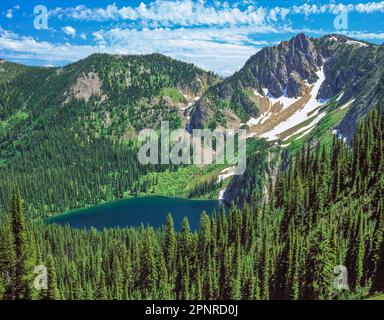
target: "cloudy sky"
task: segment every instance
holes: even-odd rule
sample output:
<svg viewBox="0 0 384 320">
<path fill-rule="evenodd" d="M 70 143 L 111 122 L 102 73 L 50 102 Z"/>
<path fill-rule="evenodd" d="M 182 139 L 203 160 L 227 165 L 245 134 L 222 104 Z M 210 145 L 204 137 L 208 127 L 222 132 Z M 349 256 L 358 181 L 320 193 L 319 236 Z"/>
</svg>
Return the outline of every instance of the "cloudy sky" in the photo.
<svg viewBox="0 0 384 320">
<path fill-rule="evenodd" d="M 0 58 L 29 65 L 61 66 L 83 58 L 94 52 L 103 52 L 123 54 L 143 54 L 159 52 L 187 62 L 192 62 L 199 66 L 225 76 L 229 75 L 240 68 L 248 58 L 262 48 L 290 38 L 299 32 L 304 32 L 310 36 L 317 37 L 330 33 L 340 33 L 379 44 L 384 43 L 384 1 L 345 0 L 346 2 L 331 1 L 245 0 L 235 1 L 189 0 L 120 1 L 106 0 L 91 1 L 71 0 L 0 0 Z M 48 15 L 44 16 L 44 7 L 40 6 L 45 6 Z"/>
</svg>

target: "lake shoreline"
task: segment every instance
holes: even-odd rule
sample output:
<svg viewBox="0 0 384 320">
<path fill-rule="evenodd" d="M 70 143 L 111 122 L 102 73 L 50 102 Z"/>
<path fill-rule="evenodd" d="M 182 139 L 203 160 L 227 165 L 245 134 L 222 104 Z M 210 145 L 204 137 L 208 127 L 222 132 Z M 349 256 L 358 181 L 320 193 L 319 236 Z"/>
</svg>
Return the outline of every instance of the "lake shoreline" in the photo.
<svg viewBox="0 0 384 320">
<path fill-rule="evenodd" d="M 92 228 L 101 229 L 117 227 L 137 227 L 141 225 L 149 225 L 155 227 L 160 227 L 165 224 L 167 215 L 171 213 L 175 221 L 175 225 L 180 223 L 185 216 L 190 220 L 192 227 L 196 229 L 202 212 L 204 211 L 210 215 L 214 209 L 217 213 L 223 205 L 228 209 L 228 205 L 222 201 L 211 199 L 188 199 L 164 196 L 141 196 L 105 202 L 97 205 L 82 208 L 69 211 L 49 217 L 43 220 L 47 223 L 67 224 L 75 228 Z"/>
<path fill-rule="evenodd" d="M 108 200 L 104 202 L 101 202 L 97 204 L 86 205 L 85 207 L 79 208 L 70 209 L 64 212 L 60 213 L 56 213 L 50 216 L 46 217 L 43 218 L 45 219 L 49 219 L 61 216 L 64 216 L 71 213 L 96 207 L 101 206 L 120 201 L 123 201 L 135 199 L 139 199 L 157 197 L 161 198 L 178 199 L 194 201 L 221 201 L 226 204 L 225 205 L 229 206 L 230 204 L 227 203 L 224 199 L 206 198 L 187 198 L 168 195 L 146 194 L 148 195 L 142 195 L 135 197 L 133 196 L 120 199 Z"/>
</svg>

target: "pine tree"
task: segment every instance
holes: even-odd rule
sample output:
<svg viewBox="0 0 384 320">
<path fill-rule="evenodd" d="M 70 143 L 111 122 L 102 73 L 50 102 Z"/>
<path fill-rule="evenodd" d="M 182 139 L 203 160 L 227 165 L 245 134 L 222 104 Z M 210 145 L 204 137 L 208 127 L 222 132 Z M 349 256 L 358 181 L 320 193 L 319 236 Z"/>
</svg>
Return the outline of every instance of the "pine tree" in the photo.
<svg viewBox="0 0 384 320">
<path fill-rule="evenodd" d="M 142 264 L 140 274 L 140 287 L 145 296 L 146 299 L 151 299 L 155 298 L 156 294 L 156 285 L 158 277 L 157 269 L 156 264 L 154 244 L 154 232 L 153 228 L 149 227 L 146 230 L 145 237 L 144 246 L 142 254 Z"/>
<path fill-rule="evenodd" d="M 326 300 L 331 298 L 334 275 L 333 273 L 335 260 L 334 258 L 334 254 L 328 240 L 324 222 L 321 222 L 315 233 L 313 234 L 311 246 L 308 255 L 308 262 L 306 267 L 307 279 L 307 287 L 306 298 L 313 300 Z"/>
<path fill-rule="evenodd" d="M 106 287 L 105 276 L 104 272 L 102 270 L 99 276 L 96 292 L 96 294 L 95 298 L 98 300 L 104 300 L 108 299 L 108 295 Z"/>
<path fill-rule="evenodd" d="M 0 300 L 2 300 L 4 296 L 5 292 L 5 288 L 3 276 L 1 274 L 0 279 Z"/>
<path fill-rule="evenodd" d="M 203 287 L 201 275 L 201 271 L 199 267 L 197 267 L 195 278 L 195 286 L 196 290 L 195 295 L 195 299 L 199 301 L 202 300 L 203 300 Z"/>
<path fill-rule="evenodd" d="M 201 214 L 200 221 L 199 237 L 198 242 L 198 251 L 201 256 L 202 257 L 206 257 L 207 254 L 209 249 L 211 237 L 211 233 L 210 220 L 209 216 L 204 212 Z"/>
<path fill-rule="evenodd" d="M 176 237 L 174 229 L 174 223 L 171 215 L 170 213 L 167 217 L 165 236 L 164 243 L 164 254 L 167 266 L 168 275 L 171 277 L 174 271 L 175 258 L 176 250 Z"/>
<path fill-rule="evenodd" d="M 112 271 L 113 269 L 113 299 L 116 300 L 122 300 L 123 298 L 124 286 L 124 282 L 123 273 L 120 262 L 117 256 L 118 255 L 114 255 L 113 260 Z"/>
<path fill-rule="evenodd" d="M 32 299 L 34 296 L 33 282 L 34 276 L 33 271 L 35 264 L 35 253 L 32 239 L 28 238 L 24 221 L 21 195 L 18 190 L 14 192 L 11 209 L 14 240 L 15 256 L 15 269 L 14 290 L 16 299 Z"/>
<path fill-rule="evenodd" d="M 362 284 L 364 272 L 364 268 L 365 248 L 365 235 L 364 224 L 365 224 L 363 212 L 361 211 L 359 222 L 357 253 L 356 260 L 357 258 L 356 265 L 356 277 L 355 288 L 359 288 Z"/>
<path fill-rule="evenodd" d="M 228 300 L 231 299 L 231 292 L 232 294 L 231 285 L 231 280 L 232 276 L 231 271 L 231 250 L 225 250 L 222 254 L 222 260 L 220 272 L 220 282 L 219 280 L 220 288 L 220 299 L 224 300 Z"/>
<path fill-rule="evenodd" d="M 379 221 L 375 235 L 373 247 L 373 276 L 372 282 L 371 293 L 380 292 L 384 291 L 384 209 L 383 200 L 382 198 L 378 210 Z"/>
<path fill-rule="evenodd" d="M 49 254 L 47 261 L 48 282 L 48 288 L 45 297 L 45 299 L 50 300 L 56 300 L 60 299 L 60 295 L 58 291 L 57 284 L 56 269 L 55 269 L 53 257 Z"/>
<path fill-rule="evenodd" d="M 8 217 L 4 216 L 0 218 L 0 220 L 4 220 L 0 224 L 0 276 L 2 284 L 3 290 L 3 295 L 4 299 L 13 299 L 14 295 L 13 291 L 14 289 L 10 282 L 14 274 L 15 260 L 15 256 L 11 225 L 8 220 Z"/>
<path fill-rule="evenodd" d="M 269 300 L 270 296 L 269 288 L 270 282 L 270 253 L 269 242 L 269 238 L 267 235 L 264 239 L 261 263 L 262 263 L 261 267 L 262 275 L 262 292 L 261 296 L 263 300 Z"/>
<path fill-rule="evenodd" d="M 190 292 L 190 270 L 188 257 L 185 257 L 184 261 L 185 261 L 183 265 L 184 265 L 183 272 L 182 282 L 181 299 L 184 300 L 189 300 L 190 296 L 189 294 Z"/>
<path fill-rule="evenodd" d="M 259 280 L 258 274 L 256 271 L 252 278 L 252 285 L 253 291 L 252 299 L 255 300 L 259 300 L 261 299 L 260 295 L 260 291 Z"/>
<path fill-rule="evenodd" d="M 240 244 L 239 241 L 235 248 L 234 257 L 232 268 L 231 287 L 231 299 L 237 300 L 241 299 L 241 265 L 242 263 L 241 258 L 241 253 Z"/>
</svg>

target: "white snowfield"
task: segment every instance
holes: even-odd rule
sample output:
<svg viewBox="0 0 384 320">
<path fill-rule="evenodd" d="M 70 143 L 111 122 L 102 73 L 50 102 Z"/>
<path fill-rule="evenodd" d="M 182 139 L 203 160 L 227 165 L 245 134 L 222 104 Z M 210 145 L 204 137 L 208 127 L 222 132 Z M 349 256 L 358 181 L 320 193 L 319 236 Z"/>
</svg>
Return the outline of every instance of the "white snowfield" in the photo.
<svg viewBox="0 0 384 320">
<path fill-rule="evenodd" d="M 262 114 L 257 118 L 250 117 L 250 119 L 247 123 L 248 126 L 253 126 L 257 125 L 262 124 L 267 120 L 273 115 L 273 113 L 269 111 L 274 105 L 278 103 L 282 105 L 282 110 L 286 109 L 287 108 L 299 100 L 300 100 L 301 97 L 295 98 L 289 98 L 287 95 L 286 90 L 285 88 L 283 95 L 278 98 L 274 97 L 271 93 L 270 94 L 267 88 L 263 88 L 262 91 L 263 89 L 264 96 L 260 95 L 257 91 L 258 90 L 254 90 L 254 94 L 262 98 L 266 96 L 269 98 L 269 110 L 265 112 Z"/>
<path fill-rule="evenodd" d="M 237 166 L 233 166 L 225 169 L 221 171 L 216 182 L 216 184 L 218 184 L 228 178 L 235 175 L 236 167 Z"/>
<path fill-rule="evenodd" d="M 312 131 L 312 129 L 314 129 L 316 125 L 321 119 L 325 117 L 326 113 L 324 112 L 320 114 L 309 124 L 299 129 L 291 135 L 285 138 L 283 141 L 286 141 L 290 139 L 291 137 L 301 133 L 304 133 L 296 138 L 294 139 L 296 140 L 301 138 Z"/>
<path fill-rule="evenodd" d="M 355 100 L 354 98 L 353 100 L 352 100 L 348 102 L 339 108 L 342 110 L 350 106 Z"/>
<path fill-rule="evenodd" d="M 300 100 L 301 97 L 296 98 L 292 98 L 288 97 L 286 90 L 288 89 L 284 89 L 283 94 L 281 97 L 277 98 L 272 95 L 267 88 L 263 88 L 262 91 L 263 89 L 264 96 L 260 95 L 257 91 L 258 90 L 254 90 L 254 94 L 262 98 L 262 97 L 266 96 L 269 98 L 270 106 L 272 106 L 278 103 L 282 104 L 283 108 L 281 109 L 285 109 L 291 105 L 299 100 Z"/>
<path fill-rule="evenodd" d="M 181 111 L 186 111 L 187 117 L 187 121 L 190 121 L 191 116 L 191 112 L 195 104 L 195 103 L 201 98 L 197 96 L 197 97 L 194 98 L 193 101 L 189 102 L 185 107 L 180 108 Z M 186 97 L 185 94 L 184 97 Z"/>
<path fill-rule="evenodd" d="M 268 89 L 265 89 L 267 93 L 266 95 L 269 97 L 269 100 L 271 103 L 273 105 L 277 103 L 281 103 L 283 106 L 283 110 L 285 109 L 299 100 L 300 100 L 301 97 L 296 98 L 292 98 L 288 97 L 287 93 L 287 89 L 284 89 L 283 94 L 282 96 L 278 98 L 274 97 L 271 93 L 268 92 Z"/>
<path fill-rule="evenodd" d="M 308 125 L 302 128 L 301 128 L 291 135 L 287 137 L 283 140 L 283 142 L 288 140 L 293 136 L 298 134 L 302 132 L 302 134 L 298 136 L 294 139 L 294 141 L 300 139 L 312 131 L 320 120 L 326 116 L 326 112 L 323 112 L 318 115 L 316 119 L 315 119 Z M 347 139 L 341 135 L 338 131 L 339 130 L 334 130 L 333 129 L 332 134 L 337 135 L 339 139 L 342 139 L 345 143 Z M 342 106 L 338 109 L 342 110 L 349 107 L 355 100 L 356 99 L 353 99 Z M 286 143 L 288 144 L 282 144 L 281 147 L 286 147 L 290 145 L 290 143 Z M 340 95 L 340 97 L 335 101 L 339 101 L 342 95 Z"/>
<path fill-rule="evenodd" d="M 224 200 L 226 189 L 222 189 L 224 190 L 220 190 L 218 200 L 220 201 Z"/>
<path fill-rule="evenodd" d="M 360 47 L 368 47 L 368 44 L 361 42 L 360 41 L 348 40 L 346 43 L 346 44 L 359 46 Z"/>
<path fill-rule="evenodd" d="M 251 127 L 252 126 L 258 125 L 263 123 L 267 120 L 272 116 L 272 112 L 268 112 L 270 111 L 263 113 L 262 115 L 257 118 L 255 118 L 251 117 L 249 121 L 248 120 L 247 125 Z"/>
<path fill-rule="evenodd" d="M 317 73 L 318 79 L 315 84 L 314 84 L 310 94 L 310 100 L 306 103 L 304 107 L 298 111 L 286 120 L 277 125 L 276 127 L 271 130 L 267 132 L 262 134 L 261 137 L 271 141 L 279 139 L 279 135 L 291 128 L 298 125 L 313 116 L 318 114 L 318 109 L 316 112 L 315 110 L 322 105 L 330 100 L 316 99 L 321 86 L 325 80 L 324 68 L 322 67 Z M 287 98 L 278 98 L 288 104 L 288 99 L 295 101 L 297 99 Z M 312 124 L 314 125 L 322 119 L 318 117 L 314 120 L 317 120 L 317 122 Z M 308 114 L 314 111 L 314 112 L 310 117 Z M 292 103 L 290 101 L 290 106 Z"/>
<path fill-rule="evenodd" d="M 259 124 L 260 120 L 261 117 L 256 118 L 258 119 L 251 117 L 250 118 L 250 119 L 247 123 L 248 126 L 251 126 Z"/>
<path fill-rule="evenodd" d="M 363 42 L 354 40 L 347 40 L 345 43 L 349 45 L 353 45 L 361 47 L 368 47 L 369 45 Z M 336 36 L 332 36 L 328 39 L 332 41 L 338 42 L 339 40 Z"/>
</svg>

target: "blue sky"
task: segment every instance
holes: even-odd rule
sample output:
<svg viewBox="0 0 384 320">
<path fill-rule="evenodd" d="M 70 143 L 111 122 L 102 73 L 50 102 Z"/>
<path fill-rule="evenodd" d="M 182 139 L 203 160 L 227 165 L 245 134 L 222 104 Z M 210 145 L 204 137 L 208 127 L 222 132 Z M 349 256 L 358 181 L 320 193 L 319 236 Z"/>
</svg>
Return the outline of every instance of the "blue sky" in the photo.
<svg viewBox="0 0 384 320">
<path fill-rule="evenodd" d="M 86 1 L 76 0 L 0 0 L 0 58 L 29 65 L 60 66 L 83 58 L 95 52 L 103 52 L 121 54 L 145 54 L 155 52 L 162 53 L 184 61 L 190 62 L 224 76 L 229 75 L 240 68 L 248 58 L 262 48 L 290 38 L 300 31 L 316 38 L 329 33 L 339 33 L 378 44 L 384 43 L 384 1 L 347 0 L 343 2 L 333 1 L 304 1 L 272 0 L 254 1 L 250 0 L 228 1 L 196 0 L 115 1 L 111 0 Z M 44 5 L 48 12 L 47 28 L 38 30 L 34 25 L 35 17 L 34 10 L 37 5 Z M 337 29 L 334 24 L 335 19 L 342 11 L 349 20 Z"/>
</svg>

